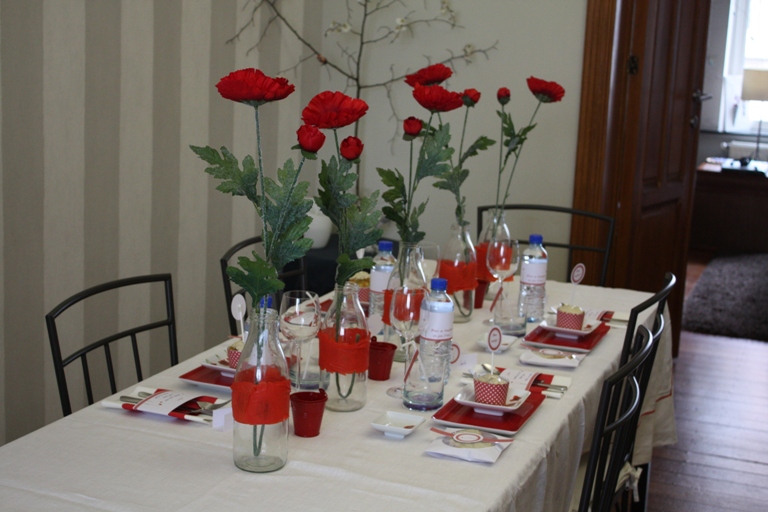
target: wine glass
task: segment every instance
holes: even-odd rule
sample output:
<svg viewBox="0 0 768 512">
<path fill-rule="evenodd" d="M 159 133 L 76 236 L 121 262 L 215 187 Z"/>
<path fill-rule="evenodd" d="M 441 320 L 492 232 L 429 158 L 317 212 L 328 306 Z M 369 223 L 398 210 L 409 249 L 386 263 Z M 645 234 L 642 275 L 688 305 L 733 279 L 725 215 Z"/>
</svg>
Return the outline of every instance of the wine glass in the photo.
<svg viewBox="0 0 768 512">
<path fill-rule="evenodd" d="M 390 306 L 390 322 L 392 327 L 401 338 L 406 356 L 405 361 L 406 368 L 409 360 L 408 354 L 413 352 L 412 345 L 419 332 L 419 324 L 421 303 L 428 293 L 427 289 L 423 287 L 416 287 L 402 286 L 394 289 Z M 389 388 L 386 393 L 393 398 L 402 398 L 403 386 Z"/>
<path fill-rule="evenodd" d="M 279 322 L 281 334 L 286 337 L 290 344 L 290 364 L 292 383 L 297 390 L 306 389 L 315 389 L 319 387 L 320 373 L 317 359 L 319 352 L 319 343 L 316 338 L 321 322 L 321 311 L 318 294 L 304 290 L 294 290 L 283 293 L 281 302 Z"/>
<path fill-rule="evenodd" d="M 507 226 L 502 217 L 494 219 L 486 256 L 487 267 L 493 276 L 497 279 L 499 288 L 497 295 L 492 306 L 493 310 L 493 324 L 498 326 L 505 334 L 525 334 L 525 324 L 519 316 L 516 305 L 516 301 L 512 301 L 504 284 L 504 279 L 514 274 L 518 267 L 520 258 L 519 245 L 518 241 L 511 238 Z"/>
</svg>

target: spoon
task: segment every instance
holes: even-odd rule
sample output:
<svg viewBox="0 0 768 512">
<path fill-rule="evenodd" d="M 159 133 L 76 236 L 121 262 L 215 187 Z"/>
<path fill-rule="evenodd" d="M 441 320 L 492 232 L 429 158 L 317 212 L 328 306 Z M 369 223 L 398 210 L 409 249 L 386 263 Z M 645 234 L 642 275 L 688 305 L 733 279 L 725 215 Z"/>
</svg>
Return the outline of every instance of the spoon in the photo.
<svg viewBox="0 0 768 512">
<path fill-rule="evenodd" d="M 500 374 L 500 372 L 495 367 L 490 364 L 486 363 L 482 363 L 484 364 L 481 364 L 482 368 L 491 374 Z"/>
</svg>

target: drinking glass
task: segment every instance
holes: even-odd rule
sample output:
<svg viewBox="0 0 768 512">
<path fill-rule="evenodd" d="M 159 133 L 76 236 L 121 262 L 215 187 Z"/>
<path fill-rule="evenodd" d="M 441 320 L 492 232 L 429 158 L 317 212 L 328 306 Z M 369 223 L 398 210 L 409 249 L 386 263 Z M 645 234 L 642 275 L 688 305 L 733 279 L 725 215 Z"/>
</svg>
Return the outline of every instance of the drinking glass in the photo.
<svg viewBox="0 0 768 512">
<path fill-rule="evenodd" d="M 410 354 L 414 353 L 414 341 L 419 333 L 419 324 L 421 303 L 428 293 L 427 289 L 423 287 L 400 286 L 394 290 L 390 306 L 390 321 L 391 325 L 401 338 L 405 355 L 405 364 L 407 369 Z M 388 389 L 387 394 L 395 398 L 402 398 L 403 386 Z"/>
<path fill-rule="evenodd" d="M 320 381 L 320 373 L 318 362 L 319 345 L 316 337 L 321 323 L 321 311 L 318 295 L 314 292 L 302 290 L 294 290 L 283 293 L 281 302 L 279 323 L 281 334 L 290 342 L 290 359 L 289 363 L 292 383 L 295 389 L 318 389 Z"/>
<path fill-rule="evenodd" d="M 494 219 L 486 256 L 487 267 L 491 273 L 497 280 L 499 288 L 498 293 L 493 305 L 493 323 L 499 327 L 505 334 L 519 335 L 525 333 L 525 324 L 524 319 L 520 317 L 515 303 L 504 286 L 504 279 L 514 274 L 518 267 L 520 258 L 519 243 L 510 237 L 508 228 L 502 217 L 501 219 Z"/>
</svg>

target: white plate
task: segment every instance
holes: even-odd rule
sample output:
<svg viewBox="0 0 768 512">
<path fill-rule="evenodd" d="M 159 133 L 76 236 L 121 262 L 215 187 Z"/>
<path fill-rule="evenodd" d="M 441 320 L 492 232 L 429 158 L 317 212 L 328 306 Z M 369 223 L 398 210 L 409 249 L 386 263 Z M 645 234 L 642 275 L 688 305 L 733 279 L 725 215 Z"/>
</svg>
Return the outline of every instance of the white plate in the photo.
<svg viewBox="0 0 768 512">
<path fill-rule="evenodd" d="M 549 325 L 546 320 L 538 324 L 545 330 L 557 333 L 561 337 L 576 339 L 591 333 L 602 323 L 598 321 L 594 321 L 583 326 L 581 330 L 570 329 L 559 327 L 553 324 Z"/>
<path fill-rule="evenodd" d="M 387 411 L 380 416 L 375 420 L 371 424 L 374 428 L 384 433 L 385 436 L 394 438 L 401 439 L 410 434 L 426 420 L 423 417 L 406 413 Z"/>
<path fill-rule="evenodd" d="M 519 338 L 515 336 L 507 335 L 503 335 L 500 347 L 493 353 L 497 354 L 502 353 L 510 348 Z M 476 343 L 479 347 L 490 353 L 491 351 L 488 346 L 487 337 L 487 333 L 477 338 Z"/>
<path fill-rule="evenodd" d="M 210 360 L 206 360 L 201 363 L 204 367 L 215 370 L 219 371 L 223 374 L 233 376 L 237 369 L 229 367 L 228 363 L 223 360 L 216 362 L 213 361 L 214 358 L 210 358 Z"/>
<path fill-rule="evenodd" d="M 507 400 L 507 405 L 503 406 L 479 403 L 475 401 L 475 396 L 474 391 L 470 386 L 461 391 L 454 399 L 457 403 L 473 408 L 477 413 L 500 416 L 507 412 L 513 411 L 519 408 L 531 394 L 530 390 L 520 389 L 509 388 Z M 513 401 L 513 397 L 519 397 Z"/>
</svg>

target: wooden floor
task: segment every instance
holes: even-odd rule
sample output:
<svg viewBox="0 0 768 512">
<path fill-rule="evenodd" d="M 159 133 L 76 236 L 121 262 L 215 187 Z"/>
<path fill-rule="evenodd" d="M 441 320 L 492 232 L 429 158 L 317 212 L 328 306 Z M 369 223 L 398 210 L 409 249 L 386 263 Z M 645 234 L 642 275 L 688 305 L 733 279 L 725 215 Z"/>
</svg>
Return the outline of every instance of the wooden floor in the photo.
<svg viewBox="0 0 768 512">
<path fill-rule="evenodd" d="M 768 343 L 683 332 L 681 336 L 679 356 L 675 361 L 674 375 L 675 405 L 678 436 L 678 444 L 655 449 L 652 460 L 648 510 L 653 512 L 768 511 Z M 691 261 L 686 286 L 686 296 L 706 265 L 706 261 Z"/>
</svg>

